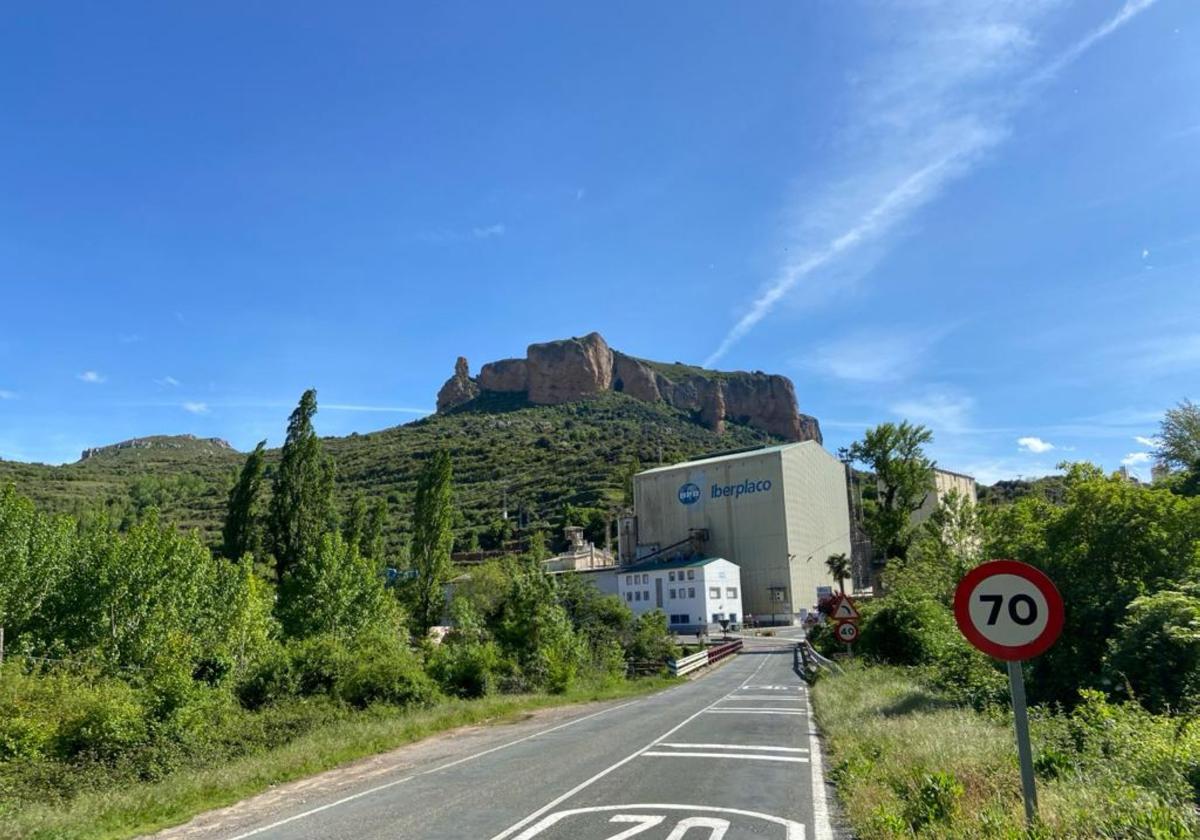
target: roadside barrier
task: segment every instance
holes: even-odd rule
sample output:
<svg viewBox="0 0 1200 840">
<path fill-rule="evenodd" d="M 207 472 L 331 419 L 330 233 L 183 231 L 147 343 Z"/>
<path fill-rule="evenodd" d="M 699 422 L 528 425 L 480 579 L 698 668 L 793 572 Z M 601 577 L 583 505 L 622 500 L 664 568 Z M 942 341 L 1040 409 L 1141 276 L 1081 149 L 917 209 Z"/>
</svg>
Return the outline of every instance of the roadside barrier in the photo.
<svg viewBox="0 0 1200 840">
<path fill-rule="evenodd" d="M 738 652 L 743 648 L 743 640 L 737 639 L 708 649 L 708 663 L 712 664 Z"/>
<path fill-rule="evenodd" d="M 709 650 L 703 650 L 676 660 L 668 661 L 668 668 L 671 674 L 677 676 L 686 674 L 705 666 L 709 664 Z"/>
<path fill-rule="evenodd" d="M 743 646 L 743 642 L 740 638 L 732 641 L 703 650 L 677 660 L 672 660 L 667 663 L 670 674 L 677 676 L 683 675 L 719 661 L 740 651 Z"/>
</svg>

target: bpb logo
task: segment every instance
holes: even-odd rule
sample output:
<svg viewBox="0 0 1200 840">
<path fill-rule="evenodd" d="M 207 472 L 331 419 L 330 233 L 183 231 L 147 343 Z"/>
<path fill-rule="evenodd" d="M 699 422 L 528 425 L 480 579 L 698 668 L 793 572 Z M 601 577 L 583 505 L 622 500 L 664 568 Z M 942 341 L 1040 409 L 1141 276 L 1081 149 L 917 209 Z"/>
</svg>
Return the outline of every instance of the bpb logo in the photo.
<svg viewBox="0 0 1200 840">
<path fill-rule="evenodd" d="M 690 482 L 681 486 L 678 492 L 678 498 L 681 503 L 685 505 L 690 505 L 695 503 L 701 499 L 701 489 L 695 484 Z"/>
</svg>

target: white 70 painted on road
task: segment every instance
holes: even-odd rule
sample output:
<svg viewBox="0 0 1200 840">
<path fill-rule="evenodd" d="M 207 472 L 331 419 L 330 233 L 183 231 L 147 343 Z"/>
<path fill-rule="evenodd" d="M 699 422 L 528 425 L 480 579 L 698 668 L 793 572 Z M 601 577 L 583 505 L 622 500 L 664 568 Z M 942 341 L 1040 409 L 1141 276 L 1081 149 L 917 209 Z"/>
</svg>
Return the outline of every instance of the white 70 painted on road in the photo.
<svg viewBox="0 0 1200 840">
<path fill-rule="evenodd" d="M 758 812 L 729 808 L 676 804 L 626 804 L 611 806 L 596 806 L 560 811 L 548 815 L 516 836 L 513 840 L 530 840 L 541 837 L 576 837 L 582 826 L 577 818 L 607 812 L 627 812 L 614 814 L 607 822 L 611 824 L 628 824 L 632 826 L 615 834 L 596 834 L 597 840 L 624 840 L 635 837 L 663 824 L 668 818 L 667 814 L 653 812 L 683 811 L 692 813 L 676 821 L 665 840 L 722 840 L 731 827 L 731 819 L 738 823 L 766 823 L 775 827 L 773 836 L 782 840 L 806 840 L 804 824 Z M 570 822 L 571 834 L 559 834 L 565 827 L 564 822 Z M 630 811 L 641 811 L 646 813 L 626 813 Z M 722 816 L 702 816 L 706 813 Z"/>
</svg>

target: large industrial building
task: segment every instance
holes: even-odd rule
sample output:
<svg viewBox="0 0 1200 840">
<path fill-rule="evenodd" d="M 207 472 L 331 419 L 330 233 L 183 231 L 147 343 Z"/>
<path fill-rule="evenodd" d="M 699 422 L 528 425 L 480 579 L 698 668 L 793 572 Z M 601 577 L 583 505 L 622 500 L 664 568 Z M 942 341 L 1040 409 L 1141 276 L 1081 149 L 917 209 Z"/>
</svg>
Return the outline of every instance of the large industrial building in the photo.
<svg viewBox="0 0 1200 840">
<path fill-rule="evenodd" d="M 818 589 L 834 586 L 825 564 L 830 554 L 850 553 L 850 518 L 844 465 L 813 440 L 722 455 L 644 471 L 634 476 L 634 517 L 621 523 L 621 563 L 644 562 L 692 554 L 726 559 L 740 568 L 742 605 L 747 615 L 773 623 L 789 623 L 818 602 Z"/>
</svg>

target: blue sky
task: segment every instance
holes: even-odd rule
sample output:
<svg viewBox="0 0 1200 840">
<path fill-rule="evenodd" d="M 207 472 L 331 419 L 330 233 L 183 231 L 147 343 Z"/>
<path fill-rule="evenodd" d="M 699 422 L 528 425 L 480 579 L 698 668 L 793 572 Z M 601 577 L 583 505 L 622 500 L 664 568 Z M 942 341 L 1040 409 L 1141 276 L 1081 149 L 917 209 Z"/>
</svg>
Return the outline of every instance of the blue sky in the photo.
<svg viewBox="0 0 1200 840">
<path fill-rule="evenodd" d="M 903 416 L 932 426 L 938 461 L 984 480 L 1045 473 L 1068 457 L 1148 471 L 1148 442 L 1165 407 L 1200 393 L 1200 6 L 1184 0 L 1152 2 L 840 2 L 523 4 L 6 3 L 0 19 L 0 458 L 72 462 L 84 447 L 157 432 L 224 437 L 243 450 L 262 437 L 279 444 L 289 409 L 306 386 L 320 389 L 319 431 L 337 435 L 407 422 L 429 408 L 459 353 L 479 363 L 521 353 L 526 343 L 600 330 L 614 347 L 646 357 L 783 373 L 794 379 L 802 410 L 821 419 L 831 449 L 855 439 L 867 425 Z"/>
</svg>

